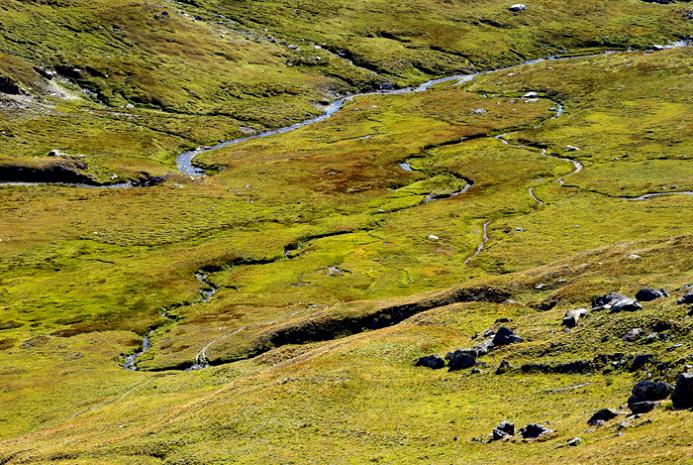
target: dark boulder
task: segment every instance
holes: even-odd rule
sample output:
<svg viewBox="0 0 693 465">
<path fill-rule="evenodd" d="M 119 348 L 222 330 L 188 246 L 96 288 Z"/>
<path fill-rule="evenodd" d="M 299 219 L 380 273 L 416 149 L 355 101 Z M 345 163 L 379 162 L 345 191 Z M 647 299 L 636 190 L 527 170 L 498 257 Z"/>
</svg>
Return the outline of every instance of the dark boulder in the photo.
<svg viewBox="0 0 693 465">
<path fill-rule="evenodd" d="M 503 421 L 497 426 L 493 429 L 491 441 L 495 441 L 503 439 L 507 437 L 511 437 L 515 435 L 515 428 L 514 424 L 506 421 Z"/>
<path fill-rule="evenodd" d="M 552 309 L 559 303 L 559 299 L 555 296 L 550 296 L 540 302 L 536 307 L 537 310 L 542 311 L 548 311 Z"/>
<path fill-rule="evenodd" d="M 645 380 L 637 383 L 632 389 L 632 393 L 637 399 L 655 401 L 666 399 L 673 391 L 674 387 L 670 384 L 660 381 L 654 382 L 649 380 Z"/>
<path fill-rule="evenodd" d="M 644 367 L 645 365 L 653 362 L 654 358 L 653 354 L 639 354 L 634 357 L 631 363 L 630 368 L 631 371 L 635 371 L 640 369 Z"/>
<path fill-rule="evenodd" d="M 9 78 L 0 75 L 0 93 L 3 93 L 13 95 L 18 95 L 22 93 L 20 88 L 17 83 Z"/>
<path fill-rule="evenodd" d="M 646 302 L 655 300 L 661 298 L 668 297 L 668 293 L 664 289 L 642 288 L 635 294 L 635 298 L 639 301 Z"/>
<path fill-rule="evenodd" d="M 501 346 L 521 342 L 524 340 L 507 327 L 501 327 L 494 336 L 493 341 L 493 346 Z"/>
<path fill-rule="evenodd" d="M 522 438 L 527 439 L 534 439 L 542 437 L 549 434 L 553 433 L 553 431 L 539 424 L 528 424 L 523 428 L 519 431 Z"/>
<path fill-rule="evenodd" d="M 693 304 L 693 291 L 690 291 L 678 299 L 677 300 L 677 304 L 682 305 L 689 304 Z"/>
<path fill-rule="evenodd" d="M 420 358 L 417 360 L 415 366 L 422 366 L 433 369 L 439 369 L 444 368 L 445 364 L 444 360 L 440 357 L 436 355 L 429 355 Z"/>
<path fill-rule="evenodd" d="M 675 387 L 671 397 L 674 409 L 688 409 L 693 408 L 693 373 L 681 373 L 677 378 Z"/>
<path fill-rule="evenodd" d="M 452 371 L 470 368 L 476 365 L 476 351 L 467 349 L 463 349 L 461 350 L 457 350 L 453 352 L 448 353 L 445 358 L 448 360 L 448 366 L 450 371 Z"/>
<path fill-rule="evenodd" d="M 657 402 L 665 399 L 671 395 L 674 389 L 672 385 L 661 381 L 655 382 L 649 380 L 645 380 L 637 383 L 632 389 L 632 394 L 628 400 L 628 405 L 633 413 L 645 413 L 651 411 L 657 404 Z"/>
<path fill-rule="evenodd" d="M 509 362 L 505 359 L 502 359 L 495 373 L 499 375 L 503 374 L 511 370 L 512 368 Z"/>
<path fill-rule="evenodd" d="M 647 413 L 653 410 L 659 403 L 655 401 L 642 401 L 640 402 L 629 403 L 629 407 L 633 414 L 642 414 Z"/>
<path fill-rule="evenodd" d="M 592 426 L 596 426 L 617 417 L 619 413 L 613 410 L 605 408 L 598 411 L 594 414 L 588 419 L 587 423 Z"/>
</svg>

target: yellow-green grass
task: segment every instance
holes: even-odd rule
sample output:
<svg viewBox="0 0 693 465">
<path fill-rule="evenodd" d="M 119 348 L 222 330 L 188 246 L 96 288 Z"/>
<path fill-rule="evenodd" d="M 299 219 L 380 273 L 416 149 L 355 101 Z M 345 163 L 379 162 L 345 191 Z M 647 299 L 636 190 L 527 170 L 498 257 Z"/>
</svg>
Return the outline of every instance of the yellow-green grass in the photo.
<svg viewBox="0 0 693 465">
<path fill-rule="evenodd" d="M 616 437 L 616 421 L 594 431 L 585 422 L 597 408 L 623 406 L 634 382 L 647 374 L 619 369 L 589 374 L 521 373 L 520 364 L 591 360 L 597 353 L 653 353 L 671 369 L 646 368 L 670 382 L 690 355 L 691 320 L 673 298 L 646 304 L 643 311 L 630 314 L 594 313 L 569 333 L 559 325 L 565 309 L 589 305 L 592 296 L 615 290 L 631 295 L 641 286 L 665 287 L 678 296 L 691 277 L 691 197 L 671 196 L 636 202 L 590 192 L 635 195 L 672 182 L 686 185 L 688 127 L 658 108 L 664 78 L 669 108 L 685 113 L 690 51 L 676 50 L 645 54 L 624 54 L 535 65 L 490 75 L 468 87 L 444 86 L 427 94 L 359 97 L 332 119 L 294 132 L 205 154 L 200 160 L 220 171 L 199 181 L 176 177 L 157 187 L 122 190 L 90 190 L 51 186 L 0 186 L 0 260 L 1 368 L 3 375 L 0 455 L 11 463 L 345 463 L 686 463 L 691 453 L 692 414 L 660 408 Z M 211 341 L 207 355 L 214 363 L 251 356 L 273 331 L 323 319 L 362 316 L 396 304 L 421 302 L 444 290 L 481 285 L 508 290 L 511 302 L 454 304 L 430 309 L 391 327 L 300 345 L 284 345 L 255 357 L 194 372 L 146 370 L 186 366 Z M 435 371 L 412 366 L 418 356 L 472 346 L 502 316 L 526 341 L 483 356 L 483 373 Z M 542 422 L 558 432 L 546 441 L 482 444 L 471 440 L 486 435 L 503 418 L 517 423 Z M 669 339 L 648 345 L 621 341 L 622 333 L 639 326 L 651 332 L 659 319 L 672 322 Z M 139 373 L 121 369 L 122 355 L 133 351 L 151 327 L 153 348 L 138 359 Z M 202 302 L 194 272 L 203 268 L 219 290 L 209 303 Z M 528 141 L 548 147 L 549 155 L 575 156 L 585 163 L 584 172 L 571 175 L 572 164 L 514 142 Z M 465 178 L 475 182 L 468 193 L 425 203 L 426 194 L 453 192 Z M 628 118 L 628 125 L 597 127 L 589 121 L 594 114 Z M 631 142 L 649 126 L 660 155 L 653 160 L 650 146 Z M 630 160 L 620 164 L 587 143 L 628 152 Z M 532 89 L 546 97 L 529 104 L 517 97 Z M 501 376 L 493 372 L 503 357 L 516 369 Z M 567 113 L 551 120 L 554 99 L 561 99 Z M 623 102 L 644 96 L 637 111 L 625 112 Z M 487 221 L 490 241 L 473 257 Z M 536 305 L 553 298 L 559 302 L 548 312 L 537 312 Z M 568 448 L 565 441 L 578 435 L 585 440 L 579 448 Z M 510 146 L 489 136 L 509 131 Z M 618 93 L 610 74 L 617 74 L 626 90 Z M 397 165 L 407 160 L 416 171 L 405 172 Z M 528 195 L 530 186 L 543 204 L 539 205 Z M 610 171 L 619 175 L 612 183 L 605 181 Z"/>
</svg>

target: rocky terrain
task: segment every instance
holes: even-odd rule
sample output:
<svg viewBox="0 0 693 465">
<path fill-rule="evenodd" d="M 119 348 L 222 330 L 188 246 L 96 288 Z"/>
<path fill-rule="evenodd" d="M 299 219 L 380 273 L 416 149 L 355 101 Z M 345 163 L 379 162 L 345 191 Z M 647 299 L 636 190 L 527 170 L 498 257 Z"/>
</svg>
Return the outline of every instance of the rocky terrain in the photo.
<svg viewBox="0 0 693 465">
<path fill-rule="evenodd" d="M 0 440 L 0 464 L 479 464 L 683 464 L 693 457 L 693 250 L 692 8 L 688 2 L 611 1 L 513 3 L 448 1 L 163 1 L 10 0 L 0 5 Z"/>
</svg>

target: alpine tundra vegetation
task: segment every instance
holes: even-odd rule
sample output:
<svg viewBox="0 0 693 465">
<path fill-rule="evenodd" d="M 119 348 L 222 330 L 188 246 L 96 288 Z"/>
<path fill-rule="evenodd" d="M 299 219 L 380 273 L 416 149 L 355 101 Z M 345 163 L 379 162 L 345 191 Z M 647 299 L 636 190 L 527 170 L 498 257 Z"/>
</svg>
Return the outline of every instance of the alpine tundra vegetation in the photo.
<svg viewBox="0 0 693 465">
<path fill-rule="evenodd" d="M 693 464 L 693 6 L 684 0 L 531 0 L 524 4 L 487 0 L 1 0 L 0 5 L 0 464 L 78 465 L 367 464 Z"/>
</svg>

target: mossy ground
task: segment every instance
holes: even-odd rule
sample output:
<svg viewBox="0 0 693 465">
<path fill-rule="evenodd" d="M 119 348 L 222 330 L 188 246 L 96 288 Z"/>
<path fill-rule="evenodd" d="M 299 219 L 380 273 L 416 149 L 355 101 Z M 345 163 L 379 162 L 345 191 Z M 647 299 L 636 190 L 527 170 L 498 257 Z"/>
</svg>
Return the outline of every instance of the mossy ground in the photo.
<svg viewBox="0 0 693 465">
<path fill-rule="evenodd" d="M 643 311 L 625 314 L 594 313 L 569 333 L 559 325 L 564 312 L 610 290 L 632 294 L 641 286 L 665 287 L 677 295 L 693 277 L 692 197 L 671 195 L 636 202 L 628 199 L 651 191 L 691 191 L 691 50 L 685 48 L 647 53 L 635 52 L 539 63 L 487 74 L 466 85 L 444 85 L 423 94 L 359 97 L 329 120 L 288 133 L 206 153 L 198 159 L 215 173 L 196 180 L 173 174 L 158 187 L 102 190 L 54 186 L 0 186 L 0 400 L 0 457 L 8 463 L 110 464 L 347 463 L 687 463 L 693 453 L 693 414 L 659 408 L 616 436 L 615 423 L 595 430 L 585 422 L 597 408 L 623 406 L 633 383 L 648 372 L 669 382 L 690 361 L 692 321 L 673 298 L 646 304 Z M 41 164 L 50 148 L 82 156 L 98 179 L 172 173 L 175 154 L 188 147 L 240 134 L 239 126 L 272 127 L 316 113 L 330 91 L 362 88 L 385 81 L 406 84 L 472 66 L 496 66 L 569 48 L 646 45 L 685 34 L 684 7 L 631 1 L 583 4 L 585 18 L 569 25 L 565 3 L 532 4 L 527 16 L 510 16 L 501 3 L 331 4 L 291 5 L 285 2 L 167 4 L 168 17 L 153 2 L 99 4 L 87 13 L 78 1 L 3 4 L 2 46 L 13 50 L 0 69 L 21 84 L 26 94 L 3 100 L 3 164 Z M 364 316 L 396 303 L 418 302 L 447 289 L 479 285 L 509 290 L 512 300 L 504 303 L 456 303 L 426 310 L 394 326 L 318 342 L 266 348 L 267 337 L 279 330 L 332 319 Z M 470 346 L 502 316 L 526 341 L 488 354 L 482 373 L 435 371 L 412 366 L 418 356 Z M 669 367 L 651 365 L 634 372 L 619 368 L 580 374 L 522 373 L 522 363 L 555 364 L 619 353 L 652 353 Z M 501 420 L 547 423 L 557 434 L 540 442 L 474 443 Z M 57 94 L 29 63 L 85 69 Z M 669 339 L 648 345 L 620 340 L 633 326 L 652 331 L 660 320 L 669 322 Z M 123 370 L 122 361 L 151 329 L 151 349 L 136 360 L 140 371 Z M 308 45 L 288 47 L 304 37 L 328 64 L 295 64 Z M 194 274 L 202 270 L 218 292 L 206 303 Z M 204 347 L 212 368 L 184 372 Z M 54 46 L 76 43 L 68 34 L 79 34 L 86 50 L 65 48 L 59 58 L 52 53 Z M 48 26 L 64 22 L 77 32 L 49 35 Z M 502 376 L 493 373 L 502 358 L 515 368 Z M 354 65 L 324 50 L 348 50 Z M 426 202 L 461 190 L 468 180 L 474 183 L 464 194 Z M 573 174 L 573 164 L 561 157 L 579 159 L 585 169 Z M 551 311 L 537 312 L 539 303 L 557 300 Z M 585 440 L 577 449 L 564 444 L 577 435 Z M 489 240 L 476 256 L 485 223 Z M 212 25 L 211 12 L 222 12 L 227 18 Z M 529 90 L 540 93 L 537 102 L 521 98 Z M 219 90 L 226 80 L 243 88 Z M 110 70 L 121 59 L 126 73 Z M 200 20 L 174 14 L 182 8 Z M 553 119 L 558 101 L 566 112 Z M 115 35 L 125 46 L 111 49 Z"/>
</svg>

